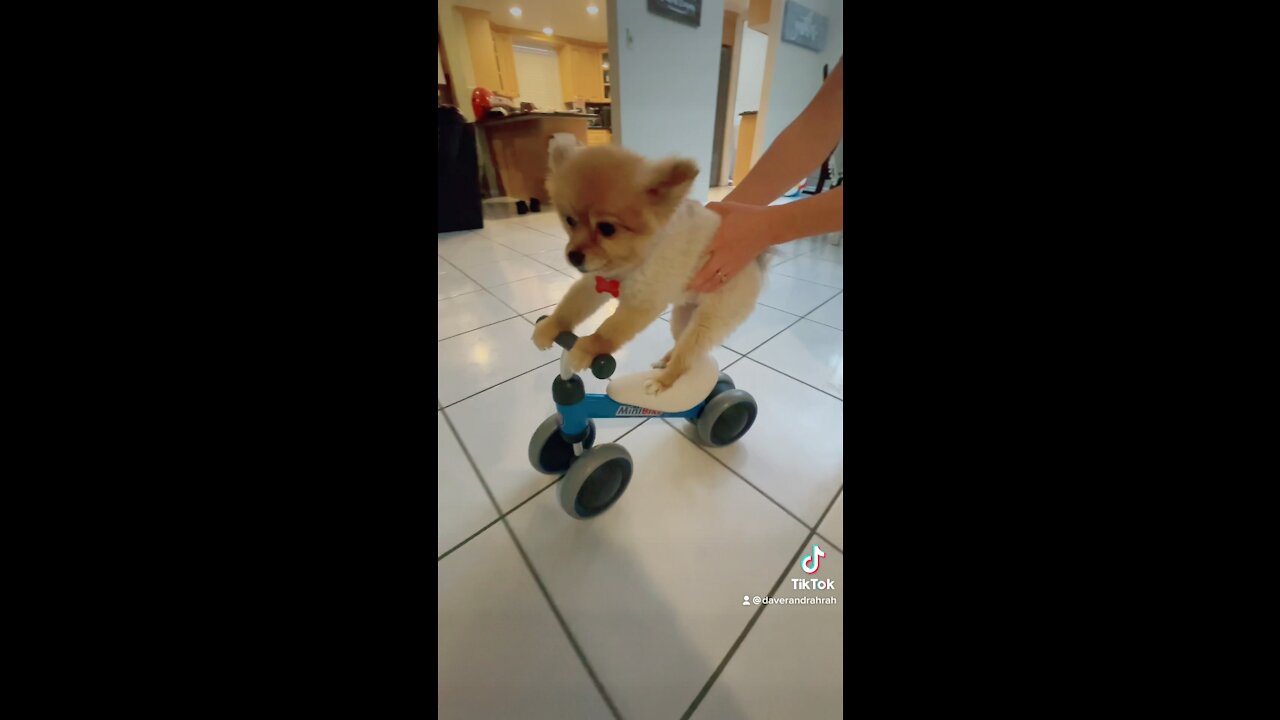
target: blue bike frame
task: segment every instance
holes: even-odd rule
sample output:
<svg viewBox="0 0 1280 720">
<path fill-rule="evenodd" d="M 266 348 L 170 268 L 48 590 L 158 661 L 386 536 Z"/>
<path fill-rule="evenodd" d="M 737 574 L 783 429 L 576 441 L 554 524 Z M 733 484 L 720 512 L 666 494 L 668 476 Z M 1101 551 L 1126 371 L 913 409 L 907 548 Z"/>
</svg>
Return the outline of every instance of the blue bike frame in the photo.
<svg viewBox="0 0 1280 720">
<path fill-rule="evenodd" d="M 592 393 L 582 393 L 581 398 L 572 404 L 554 403 L 561 418 L 560 432 L 564 440 L 574 446 L 575 455 L 580 455 L 584 449 L 577 439 L 583 441 L 590 419 L 597 418 L 632 417 L 654 417 L 697 418 L 705 404 L 705 400 L 687 410 L 678 412 L 663 412 L 617 402 L 606 394 Z M 568 363 L 569 351 L 578 338 L 570 332 L 565 332 L 557 336 L 556 343 L 563 348 L 558 382 L 568 383 L 572 378 L 580 388 L 582 380 L 570 370 Z M 603 359 L 607 360 L 607 370 L 595 373 L 597 377 L 606 378 L 612 374 L 615 365 L 612 356 L 603 355 L 596 357 L 592 364 Z"/>
<path fill-rule="evenodd" d="M 562 419 L 561 432 L 566 438 L 578 437 L 586 430 L 589 418 L 636 417 L 640 418 L 653 417 L 696 418 L 706 402 L 700 402 L 693 408 L 679 412 L 663 412 L 617 402 L 605 394 L 587 393 L 580 402 L 570 405 L 556 404 L 556 408 Z"/>
</svg>

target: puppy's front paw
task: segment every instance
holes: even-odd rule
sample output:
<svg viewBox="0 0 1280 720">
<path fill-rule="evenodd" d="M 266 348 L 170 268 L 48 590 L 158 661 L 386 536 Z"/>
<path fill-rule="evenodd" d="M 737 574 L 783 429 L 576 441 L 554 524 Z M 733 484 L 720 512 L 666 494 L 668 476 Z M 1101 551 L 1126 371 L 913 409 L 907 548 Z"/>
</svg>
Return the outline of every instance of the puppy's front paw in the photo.
<svg viewBox="0 0 1280 720">
<path fill-rule="evenodd" d="M 665 369 L 670 360 L 672 353 L 673 352 L 669 351 L 660 360 L 651 364 L 651 367 L 655 369 Z"/>
<path fill-rule="evenodd" d="M 666 385 L 665 385 L 655 378 L 651 378 L 646 380 L 643 385 L 644 392 L 649 395 L 657 395 L 670 388 Z"/>
<path fill-rule="evenodd" d="M 590 366 L 592 360 L 595 355 L 588 353 L 584 348 L 580 338 L 568 355 L 568 363 L 571 371 L 578 372 L 583 370 Z"/>
<path fill-rule="evenodd" d="M 545 351 L 551 347 L 556 337 L 561 331 L 557 323 L 556 324 L 550 316 L 537 323 L 532 336 L 533 342 L 538 349 Z"/>
<path fill-rule="evenodd" d="M 616 348 L 597 334 L 591 334 L 578 339 L 568 357 L 568 362 L 572 371 L 576 372 L 586 369 L 597 355 L 613 352 Z"/>
</svg>

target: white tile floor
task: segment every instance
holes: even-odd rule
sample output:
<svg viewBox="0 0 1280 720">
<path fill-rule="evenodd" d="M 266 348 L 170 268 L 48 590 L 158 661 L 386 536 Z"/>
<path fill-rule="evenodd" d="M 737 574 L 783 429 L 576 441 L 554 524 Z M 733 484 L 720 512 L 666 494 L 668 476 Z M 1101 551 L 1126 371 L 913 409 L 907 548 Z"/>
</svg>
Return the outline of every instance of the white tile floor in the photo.
<svg viewBox="0 0 1280 720">
<path fill-rule="evenodd" d="M 842 717 L 843 708 L 843 268 L 843 249 L 820 237 L 782 245 L 755 313 L 714 354 L 723 369 L 755 397 L 761 411 L 749 434 L 735 445 L 710 451 L 692 441 L 692 429 L 684 420 L 597 419 L 598 442 L 619 441 L 635 462 L 633 481 L 617 505 L 589 522 L 571 519 L 560 509 L 553 487 L 559 478 L 539 474 L 528 465 L 527 444 L 538 423 L 555 412 L 550 389 L 560 351 L 539 352 L 530 341 L 533 321 L 550 311 L 577 274 L 563 259 L 564 234 L 552 214 L 545 212 L 486 223 L 482 230 L 438 237 L 438 538 L 439 716 L 446 718 L 678 718 L 694 707 L 693 718 Z M 671 347 L 669 327 L 663 318 L 618 353 L 619 374 L 645 369 Z M 743 596 L 837 597 L 837 605 L 742 606 Z M 816 574 L 806 575 L 799 566 L 816 544 L 826 553 Z M 793 589 L 792 578 L 834 580 L 833 591 Z M 614 310 L 612 301 L 578 330 L 590 333 Z M 603 392 L 605 382 L 585 375 L 588 392 Z"/>
</svg>

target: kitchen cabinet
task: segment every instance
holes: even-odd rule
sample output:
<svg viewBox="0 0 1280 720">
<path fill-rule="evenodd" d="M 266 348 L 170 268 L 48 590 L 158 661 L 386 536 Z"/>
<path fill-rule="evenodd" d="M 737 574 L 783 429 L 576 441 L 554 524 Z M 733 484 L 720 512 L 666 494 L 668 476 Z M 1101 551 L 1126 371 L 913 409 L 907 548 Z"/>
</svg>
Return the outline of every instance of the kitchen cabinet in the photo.
<svg viewBox="0 0 1280 720">
<path fill-rule="evenodd" d="M 477 87 L 482 87 L 500 95 L 513 98 L 520 94 L 515 67 L 511 38 L 508 34 L 495 31 L 486 12 L 464 7 L 456 7 L 462 17 Z"/>
<path fill-rule="evenodd" d="M 609 99 L 611 95 L 610 89 L 611 85 L 610 80 L 610 73 L 609 56 L 607 50 L 601 50 L 601 71 L 603 79 L 604 95 L 604 99 Z"/>
<path fill-rule="evenodd" d="M 611 144 L 612 138 L 610 130 L 589 128 L 587 131 L 587 146 L 607 144 Z"/>
<path fill-rule="evenodd" d="M 464 7 L 456 7 L 457 11 L 461 14 L 473 67 L 476 87 L 481 87 L 497 92 L 500 88 L 502 83 L 499 75 L 493 35 L 487 12 L 480 11 Z"/>
<path fill-rule="evenodd" d="M 598 47 L 566 43 L 559 51 L 559 58 L 564 102 L 572 102 L 578 99 L 589 102 L 599 102 L 605 99 L 604 77 L 602 67 L 605 51 Z"/>
<path fill-rule="evenodd" d="M 519 96 L 519 88 L 516 71 L 511 36 L 505 33 L 495 32 L 494 37 L 495 50 L 500 86 L 499 94 L 514 98 Z"/>
</svg>

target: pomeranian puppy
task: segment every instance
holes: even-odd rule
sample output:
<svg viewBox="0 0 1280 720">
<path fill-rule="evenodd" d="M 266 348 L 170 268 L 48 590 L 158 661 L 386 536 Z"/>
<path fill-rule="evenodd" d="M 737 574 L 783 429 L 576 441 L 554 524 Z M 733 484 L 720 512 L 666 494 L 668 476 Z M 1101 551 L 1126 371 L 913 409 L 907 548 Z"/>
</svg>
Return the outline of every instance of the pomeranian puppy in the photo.
<svg viewBox="0 0 1280 720">
<path fill-rule="evenodd" d="M 614 296 L 619 300 L 616 310 L 593 334 L 579 338 L 567 360 L 575 372 L 587 368 L 595 355 L 617 351 L 662 314 L 670 306 L 675 306 L 669 322 L 675 342 L 672 350 L 652 366 L 663 371 L 645 384 L 646 393 L 657 394 L 669 389 L 699 356 L 708 353 L 750 315 L 760 292 L 767 260 L 763 256 L 709 294 L 688 291 L 686 287 L 708 258 L 708 248 L 720 222 L 720 215 L 685 197 L 699 171 L 693 161 L 675 157 L 652 162 L 619 147 L 608 145 L 586 147 L 557 140 L 550 145 L 548 194 L 569 237 L 565 256 L 583 275 L 569 290 L 550 316 L 536 325 L 532 340 L 539 349 L 549 349 L 558 333 L 572 330 Z"/>
</svg>

